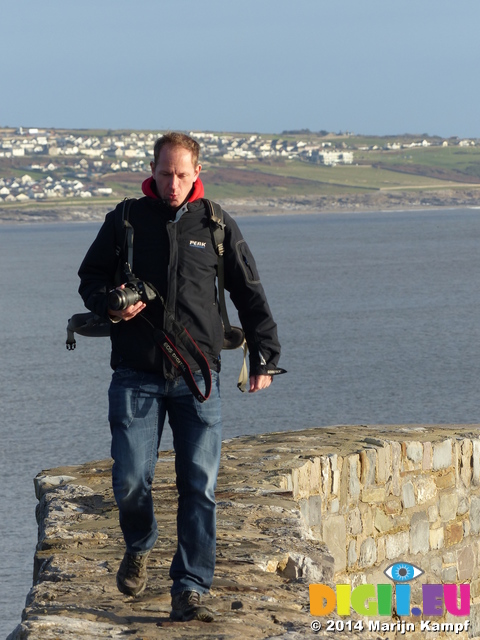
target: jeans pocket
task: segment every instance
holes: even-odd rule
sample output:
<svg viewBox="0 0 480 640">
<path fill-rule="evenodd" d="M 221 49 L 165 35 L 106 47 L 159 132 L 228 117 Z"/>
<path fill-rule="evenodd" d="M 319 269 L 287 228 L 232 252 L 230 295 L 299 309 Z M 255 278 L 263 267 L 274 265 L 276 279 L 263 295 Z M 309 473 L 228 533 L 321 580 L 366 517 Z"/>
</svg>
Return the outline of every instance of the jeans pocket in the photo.
<svg viewBox="0 0 480 640">
<path fill-rule="evenodd" d="M 111 427 L 116 424 L 120 424 L 126 427 L 130 426 L 135 417 L 137 409 L 139 395 L 143 380 L 143 374 L 135 370 L 124 367 L 119 367 L 113 374 L 108 393 L 109 403 L 109 412 L 108 417 Z"/>
<path fill-rule="evenodd" d="M 211 380 L 211 392 L 210 397 L 220 396 L 220 377 L 218 372 L 214 370 L 210 370 Z M 193 373 L 193 377 L 198 387 L 202 393 L 205 393 L 206 389 L 205 379 L 202 372 L 198 371 Z"/>
<path fill-rule="evenodd" d="M 209 398 L 204 402 L 199 402 L 195 397 L 191 396 L 193 401 L 198 419 L 198 426 L 207 427 L 217 426 L 221 421 L 220 383 L 220 377 L 218 372 L 211 370 L 212 384 L 211 392 Z M 199 371 L 194 374 L 195 382 L 204 393 L 205 387 L 203 376 Z"/>
</svg>

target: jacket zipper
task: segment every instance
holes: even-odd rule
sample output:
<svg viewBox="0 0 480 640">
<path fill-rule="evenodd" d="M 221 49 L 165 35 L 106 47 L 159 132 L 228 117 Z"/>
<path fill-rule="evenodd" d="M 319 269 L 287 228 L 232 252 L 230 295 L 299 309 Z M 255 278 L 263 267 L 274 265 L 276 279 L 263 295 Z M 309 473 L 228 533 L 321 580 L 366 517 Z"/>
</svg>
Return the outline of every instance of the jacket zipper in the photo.
<svg viewBox="0 0 480 640">
<path fill-rule="evenodd" d="M 181 209 L 177 211 L 175 219 L 166 223 L 166 228 L 169 240 L 170 253 L 169 262 L 167 273 L 167 291 L 166 302 L 167 310 L 171 312 L 174 317 L 176 317 L 176 304 L 177 282 L 178 260 L 178 229 L 181 218 L 188 209 L 188 205 L 186 203 Z M 164 375 L 166 379 L 173 379 L 176 377 L 173 365 L 164 359 Z M 166 332 L 170 332 L 172 328 L 169 323 L 164 310 L 164 328 Z"/>
<path fill-rule="evenodd" d="M 178 255 L 176 238 L 177 234 L 177 226 L 171 221 L 166 224 L 167 233 L 169 240 L 169 262 L 167 272 L 167 287 L 166 306 L 169 311 L 175 315 L 176 300 L 177 258 Z M 174 379 L 173 365 L 164 357 L 163 367 L 165 379 Z M 164 310 L 163 325 L 166 332 L 170 332 L 171 328 L 168 319 L 166 310 Z"/>
</svg>

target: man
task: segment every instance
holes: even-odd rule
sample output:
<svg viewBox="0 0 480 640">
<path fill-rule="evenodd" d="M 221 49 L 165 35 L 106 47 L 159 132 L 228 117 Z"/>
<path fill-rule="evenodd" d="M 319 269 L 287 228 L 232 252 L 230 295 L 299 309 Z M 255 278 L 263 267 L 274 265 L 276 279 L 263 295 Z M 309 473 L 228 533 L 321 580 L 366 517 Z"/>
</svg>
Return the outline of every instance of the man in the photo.
<svg viewBox="0 0 480 640">
<path fill-rule="evenodd" d="M 214 493 L 220 461 L 221 425 L 219 384 L 220 356 L 224 335 L 216 291 L 216 273 L 218 258 L 214 248 L 200 171 L 198 143 L 184 134 L 170 133 L 156 141 L 150 177 L 141 185 L 145 197 L 131 203 L 129 220 L 134 230 L 133 259 L 132 269 L 135 277 L 151 286 L 156 295 L 153 299 L 141 299 L 123 309 L 111 302 L 118 266 L 116 220 L 119 212 L 110 212 L 79 269 L 80 283 L 79 291 L 87 307 L 100 316 L 111 319 L 112 365 L 114 371 L 109 392 L 109 418 L 112 437 L 113 487 L 127 550 L 117 573 L 117 586 L 122 593 L 134 596 L 145 590 L 147 557 L 158 536 L 151 490 L 164 421 L 167 414 L 173 434 L 178 494 L 177 533 L 179 543 L 170 568 L 172 604 L 171 619 L 212 621 L 213 613 L 201 604 L 201 596 L 211 587 L 215 563 L 216 526 Z M 249 349 L 250 369 L 249 391 L 253 393 L 270 386 L 273 375 L 284 372 L 277 367 L 280 351 L 275 325 L 261 285 L 253 257 L 235 222 L 225 213 L 224 263 L 225 285 L 238 311 Z M 166 356 L 158 340 L 158 330 L 164 330 L 174 348 L 182 355 L 198 386 L 206 396 L 207 385 L 196 361 L 175 337 L 175 320 L 183 326 L 201 351 L 211 371 L 212 387 L 208 400 L 201 402 Z"/>
</svg>

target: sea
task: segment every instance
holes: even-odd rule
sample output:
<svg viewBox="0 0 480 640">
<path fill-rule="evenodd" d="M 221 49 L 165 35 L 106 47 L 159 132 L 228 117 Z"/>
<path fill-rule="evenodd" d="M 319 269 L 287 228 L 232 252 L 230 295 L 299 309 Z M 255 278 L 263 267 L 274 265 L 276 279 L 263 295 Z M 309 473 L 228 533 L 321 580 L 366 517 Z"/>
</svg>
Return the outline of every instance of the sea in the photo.
<svg viewBox="0 0 480 640">
<path fill-rule="evenodd" d="M 241 351 L 224 352 L 221 391 L 224 401 L 224 437 L 337 425 L 448 423 L 480 423 L 480 210 L 473 209 L 435 210 L 238 217 L 240 226 L 255 256 L 282 343 L 281 364 L 289 373 L 277 377 L 269 389 L 256 394 L 243 394 L 235 387 L 242 362 Z M 0 403 L 0 516 L 0 637 L 6 637 L 20 621 L 25 598 L 31 586 L 37 531 L 33 478 L 44 469 L 109 458 L 109 429 L 107 421 L 107 390 L 110 378 L 108 338 L 77 338 L 77 349 L 69 352 L 65 346 L 67 319 L 85 308 L 78 294 L 77 268 L 99 228 L 99 223 L 42 223 L 0 226 L 0 298 L 1 302 Z M 169 429 L 165 429 L 162 449 L 172 447 Z"/>
</svg>

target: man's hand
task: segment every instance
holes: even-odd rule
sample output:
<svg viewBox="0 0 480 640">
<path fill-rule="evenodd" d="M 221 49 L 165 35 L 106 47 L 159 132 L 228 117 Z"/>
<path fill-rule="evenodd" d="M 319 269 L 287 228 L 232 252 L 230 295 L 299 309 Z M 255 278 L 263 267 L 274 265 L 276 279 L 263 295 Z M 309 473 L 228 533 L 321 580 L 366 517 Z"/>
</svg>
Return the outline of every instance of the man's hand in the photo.
<svg viewBox="0 0 480 640">
<path fill-rule="evenodd" d="M 130 306 L 123 310 L 114 310 L 108 309 L 108 313 L 112 318 L 116 318 L 127 321 L 132 319 L 146 307 L 145 303 L 139 300 L 138 302 Z M 118 289 L 124 289 L 125 285 L 122 284 Z"/>
<path fill-rule="evenodd" d="M 253 393 L 258 391 L 262 389 L 265 389 L 269 387 L 272 381 L 273 377 L 269 375 L 260 375 L 256 376 L 250 376 L 250 384 L 249 393 Z"/>
<path fill-rule="evenodd" d="M 146 304 L 140 301 L 133 305 L 132 305 L 123 310 L 119 311 L 113 310 L 108 310 L 109 315 L 114 318 L 117 317 L 122 320 L 128 321 L 135 317 L 139 313 L 146 307 Z"/>
</svg>

